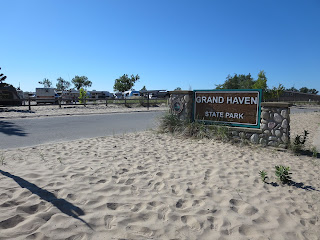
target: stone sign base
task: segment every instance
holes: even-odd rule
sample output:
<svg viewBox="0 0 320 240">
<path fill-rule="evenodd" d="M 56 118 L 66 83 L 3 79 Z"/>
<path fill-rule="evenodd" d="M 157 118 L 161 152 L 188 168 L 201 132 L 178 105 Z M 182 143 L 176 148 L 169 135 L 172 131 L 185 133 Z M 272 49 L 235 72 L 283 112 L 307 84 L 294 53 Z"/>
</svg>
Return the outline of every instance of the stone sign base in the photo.
<svg viewBox="0 0 320 240">
<path fill-rule="evenodd" d="M 270 146 L 283 148 L 287 148 L 290 142 L 290 108 L 291 104 L 287 103 L 273 102 L 263 102 L 261 105 L 261 112 L 260 129 L 237 127 L 228 127 L 230 137 L 236 140 L 247 140 L 254 144 L 259 144 L 265 146 Z M 193 91 L 173 91 L 169 92 L 170 96 L 169 103 L 170 113 L 178 116 L 182 120 L 188 120 L 193 121 L 192 111 L 193 107 Z"/>
</svg>

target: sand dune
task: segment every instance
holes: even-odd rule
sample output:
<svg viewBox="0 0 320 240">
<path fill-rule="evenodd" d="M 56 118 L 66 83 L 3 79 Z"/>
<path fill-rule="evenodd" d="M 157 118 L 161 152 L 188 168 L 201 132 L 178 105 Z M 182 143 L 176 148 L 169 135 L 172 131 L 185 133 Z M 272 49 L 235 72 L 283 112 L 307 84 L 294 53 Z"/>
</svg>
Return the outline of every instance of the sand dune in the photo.
<svg viewBox="0 0 320 240">
<path fill-rule="evenodd" d="M 186 139 L 148 132 L 81 140 L 23 148 L 0 151 L 0 239 L 211 239 L 320 239 L 320 198 L 319 159 L 303 156 L 295 156 L 288 152 L 265 148 L 235 145 L 209 140 L 198 140 Z M 289 186 L 279 183 L 274 174 L 274 165 L 285 165 L 291 167 L 293 184 Z M 261 169 L 267 171 L 269 178 L 266 183 L 262 183 L 258 173 Z M 316 128 L 319 115 L 307 116 L 314 121 Z M 299 127 L 292 125 L 292 130 L 299 132 Z M 301 121 L 293 118 L 303 116 L 292 116 L 293 123 Z"/>
</svg>

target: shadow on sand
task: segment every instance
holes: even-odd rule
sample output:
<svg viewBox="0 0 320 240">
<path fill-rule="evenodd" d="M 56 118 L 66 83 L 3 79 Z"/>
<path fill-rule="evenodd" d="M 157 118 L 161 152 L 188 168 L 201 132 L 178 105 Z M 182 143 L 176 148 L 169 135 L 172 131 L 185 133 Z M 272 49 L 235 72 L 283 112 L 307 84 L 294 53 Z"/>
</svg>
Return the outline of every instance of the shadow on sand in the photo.
<svg viewBox="0 0 320 240">
<path fill-rule="evenodd" d="M 11 122 L 7 121 L 0 121 L 0 133 L 3 133 L 7 135 L 25 136 L 27 136 L 27 133 L 24 132 L 22 128 Z"/>
<path fill-rule="evenodd" d="M 302 189 L 308 191 L 315 191 L 320 192 L 320 190 L 318 190 L 312 186 L 308 185 L 303 185 L 305 184 L 301 182 L 299 183 L 291 180 L 286 183 L 287 185 Z M 269 184 L 275 187 L 281 186 L 278 183 L 274 182 L 266 182 L 264 183 Z"/>
<path fill-rule="evenodd" d="M 15 181 L 23 188 L 27 189 L 34 194 L 38 195 L 40 198 L 50 203 L 60 210 L 63 213 L 69 216 L 79 220 L 85 224 L 91 229 L 93 230 L 91 226 L 84 220 L 79 217 L 85 215 L 84 211 L 80 208 L 65 200 L 66 199 L 61 199 L 57 198 L 54 194 L 46 190 L 41 188 L 34 184 L 27 181 L 20 177 L 13 175 L 8 172 L 7 172 L 0 170 L 0 173 L 3 175 L 13 179 Z"/>
<path fill-rule="evenodd" d="M 12 109 L 4 108 L 0 108 L 0 112 L 11 112 L 26 113 L 35 113 L 35 112 L 30 110 L 26 110 Z"/>
</svg>

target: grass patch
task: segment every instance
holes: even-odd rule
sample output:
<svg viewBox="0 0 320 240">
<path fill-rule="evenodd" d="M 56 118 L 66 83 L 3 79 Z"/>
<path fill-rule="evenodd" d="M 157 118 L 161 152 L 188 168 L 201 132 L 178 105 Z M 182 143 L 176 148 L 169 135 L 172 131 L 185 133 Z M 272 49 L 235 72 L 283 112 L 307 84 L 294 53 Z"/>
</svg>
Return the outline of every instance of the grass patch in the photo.
<svg viewBox="0 0 320 240">
<path fill-rule="evenodd" d="M 221 125 L 207 125 L 203 123 L 197 122 L 192 122 L 179 119 L 178 116 L 169 113 L 164 115 L 160 118 L 159 131 L 161 133 L 170 133 L 192 138 L 201 139 L 207 138 L 208 139 L 216 139 L 225 141 L 229 140 L 229 136 L 228 127 Z"/>
<path fill-rule="evenodd" d="M 308 131 L 304 130 L 304 135 L 296 135 L 296 136 L 293 142 L 291 142 L 290 147 L 290 148 L 294 153 L 298 155 L 299 154 L 300 154 L 304 147 L 304 145 L 307 139 L 308 133 L 309 135 Z"/>
</svg>

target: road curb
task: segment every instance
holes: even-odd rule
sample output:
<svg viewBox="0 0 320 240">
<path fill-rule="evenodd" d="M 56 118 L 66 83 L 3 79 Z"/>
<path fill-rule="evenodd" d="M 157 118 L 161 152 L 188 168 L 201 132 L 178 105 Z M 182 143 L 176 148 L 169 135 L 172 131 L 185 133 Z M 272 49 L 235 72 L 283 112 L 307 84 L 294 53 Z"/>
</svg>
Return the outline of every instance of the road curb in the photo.
<svg viewBox="0 0 320 240">
<path fill-rule="evenodd" d="M 49 115 L 45 115 L 27 116 L 22 116 L 4 117 L 0 117 L 0 120 L 20 119 L 31 118 L 50 117 L 61 117 L 66 116 L 64 117 L 73 116 L 79 116 L 90 115 L 94 115 L 113 114 L 129 113 L 146 112 L 165 112 L 168 110 L 140 110 L 136 111 L 125 111 L 121 112 L 117 111 L 113 112 L 93 113 L 73 113 L 67 114 Z"/>
</svg>

